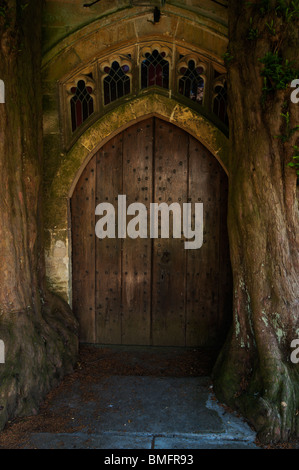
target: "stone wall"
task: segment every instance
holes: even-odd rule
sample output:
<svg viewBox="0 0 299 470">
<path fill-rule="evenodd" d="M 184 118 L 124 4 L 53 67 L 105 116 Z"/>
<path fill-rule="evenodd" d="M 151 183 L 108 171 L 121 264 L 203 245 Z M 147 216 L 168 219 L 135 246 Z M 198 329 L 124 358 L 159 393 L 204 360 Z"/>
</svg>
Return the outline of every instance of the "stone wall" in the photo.
<svg viewBox="0 0 299 470">
<path fill-rule="evenodd" d="M 43 62 L 44 118 L 44 191 L 46 255 L 47 278 L 51 289 L 71 302 L 70 230 L 68 208 L 69 199 L 76 180 L 86 162 L 99 147 L 120 129 L 126 127 L 144 115 L 156 115 L 173 122 L 186 130 L 202 141 L 226 169 L 227 157 L 227 138 L 207 119 L 185 106 L 180 105 L 172 99 L 158 96 L 141 99 L 132 98 L 96 122 L 75 142 L 71 148 L 66 149 L 62 123 L 63 119 L 63 110 L 59 88 L 60 81 L 84 65 L 127 44 L 136 44 L 145 39 L 186 45 L 202 52 L 205 56 L 218 63 L 223 65 L 223 56 L 227 46 L 227 29 L 226 8 L 208 0 L 167 1 L 165 6 L 161 9 L 162 15 L 159 24 L 152 24 L 153 7 L 133 6 L 131 1 L 127 0 L 114 1 L 104 0 L 90 8 L 83 8 L 84 0 L 46 0 L 44 14 L 44 58 Z M 153 1 L 151 5 L 159 5 L 160 1 Z"/>
<path fill-rule="evenodd" d="M 45 0 L 44 18 L 43 25 L 43 48 L 45 52 L 49 51 L 66 37 L 79 30 L 91 23 L 108 17 L 112 14 L 118 11 L 123 11 L 124 17 L 134 11 L 132 5 L 147 4 L 153 6 L 139 7 L 139 11 L 146 12 L 152 10 L 155 5 L 160 6 L 161 0 L 155 0 L 149 1 L 139 0 L 103 0 L 89 8 L 83 7 L 84 4 L 92 3 L 92 0 Z M 167 0 L 166 5 L 163 7 L 162 12 L 172 9 L 174 11 L 176 7 L 182 11 L 193 13 L 194 18 L 211 19 L 225 26 L 227 25 L 227 9 L 218 4 L 210 0 L 185 0 L 177 1 Z"/>
</svg>

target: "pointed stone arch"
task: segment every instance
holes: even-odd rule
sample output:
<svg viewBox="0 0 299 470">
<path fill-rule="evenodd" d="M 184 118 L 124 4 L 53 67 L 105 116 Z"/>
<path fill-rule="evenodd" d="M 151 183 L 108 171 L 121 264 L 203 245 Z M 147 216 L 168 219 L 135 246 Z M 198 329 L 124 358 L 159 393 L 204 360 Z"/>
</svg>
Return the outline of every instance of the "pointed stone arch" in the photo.
<svg viewBox="0 0 299 470">
<path fill-rule="evenodd" d="M 71 285 L 70 248 L 69 201 L 75 186 L 85 166 L 95 153 L 109 140 L 115 135 L 133 124 L 150 116 L 155 116 L 172 123 L 186 131 L 200 141 L 220 163 L 224 170 L 228 174 L 228 139 L 215 125 L 193 110 L 173 100 L 154 93 L 133 100 L 118 107 L 105 115 L 84 132 L 70 150 L 61 160 L 50 187 L 45 196 L 46 254 L 47 276 L 50 287 L 71 302 Z"/>
<path fill-rule="evenodd" d="M 202 115 L 186 102 L 182 102 L 167 89 L 164 94 L 158 93 L 154 90 L 144 94 L 127 97 L 103 115 L 97 114 L 97 108 L 91 119 L 74 138 L 66 139 L 64 121 L 67 115 L 65 96 L 61 96 L 62 81 L 69 79 L 81 77 L 80 73 L 103 57 L 113 57 L 129 46 L 140 48 L 145 43 L 161 43 L 178 49 L 196 51 L 222 72 L 224 68 L 223 55 L 227 47 L 227 14 L 225 8 L 213 2 L 207 2 L 203 5 L 187 8 L 166 3 L 161 21 L 154 25 L 149 21 L 152 17 L 152 10 L 144 6 L 125 7 L 101 11 L 101 2 L 98 16 L 89 16 L 85 23 L 78 15 L 76 27 L 68 31 L 56 30 L 52 17 L 47 17 L 56 34 L 46 43 L 42 66 L 44 92 L 45 188 L 44 193 L 45 215 L 45 237 L 47 277 L 51 289 L 71 302 L 70 251 L 70 236 L 68 203 L 76 182 L 91 156 L 114 135 L 132 124 L 149 116 L 155 116 L 172 123 L 186 131 L 200 141 L 217 159 L 227 174 L 228 164 L 228 139 L 223 128 L 217 128 L 217 122 L 213 123 L 209 115 Z"/>
</svg>

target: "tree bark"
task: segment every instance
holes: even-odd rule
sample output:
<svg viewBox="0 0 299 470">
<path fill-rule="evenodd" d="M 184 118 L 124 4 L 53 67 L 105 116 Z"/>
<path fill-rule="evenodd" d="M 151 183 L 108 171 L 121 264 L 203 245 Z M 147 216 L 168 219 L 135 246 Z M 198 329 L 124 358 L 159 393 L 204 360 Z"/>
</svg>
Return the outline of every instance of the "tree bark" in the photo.
<svg viewBox="0 0 299 470">
<path fill-rule="evenodd" d="M 276 1 L 268 2 L 270 9 L 261 15 L 261 1 L 251 4 L 237 0 L 229 0 L 229 41 L 230 55 L 228 67 L 230 134 L 229 201 L 228 225 L 234 284 L 234 305 L 232 330 L 214 368 L 214 386 L 217 397 L 245 415 L 257 430 L 259 439 L 264 442 L 287 441 L 290 437 L 299 435 L 299 365 L 291 362 L 291 343 L 299 334 L 299 261 L 298 240 L 299 232 L 298 201 L 296 197 L 296 171 L 288 166 L 293 154 L 293 147 L 298 141 L 298 132 L 294 132 L 285 142 L 277 136 L 286 134 L 285 120 L 281 114 L 289 112 L 291 129 L 299 124 L 299 106 L 290 102 L 290 88 L 283 90 L 276 89 L 269 93 L 263 105 L 262 97 L 263 79 L 260 74 L 264 67 L 259 60 L 269 51 L 278 51 L 284 61 L 288 58 L 298 68 L 298 18 L 287 23 L 283 17 L 275 13 Z M 259 33 L 258 38 L 248 39 L 249 25 L 256 27 Z M 276 33 L 268 31 L 273 18 Z"/>
<path fill-rule="evenodd" d="M 42 196 L 42 105 L 41 80 L 41 26 L 42 0 L 27 2 L 19 0 L 1 0 L 0 33 L 0 78 L 4 81 L 6 102 L 0 105 L 0 258 L 0 338 L 5 344 L 5 364 L 0 364 L 0 430 L 9 418 L 34 413 L 47 392 L 58 383 L 65 373 L 70 372 L 75 361 L 78 348 L 77 333 L 77 324 L 68 305 L 64 301 L 50 293 L 45 287 L 45 270 L 43 245 Z"/>
</svg>

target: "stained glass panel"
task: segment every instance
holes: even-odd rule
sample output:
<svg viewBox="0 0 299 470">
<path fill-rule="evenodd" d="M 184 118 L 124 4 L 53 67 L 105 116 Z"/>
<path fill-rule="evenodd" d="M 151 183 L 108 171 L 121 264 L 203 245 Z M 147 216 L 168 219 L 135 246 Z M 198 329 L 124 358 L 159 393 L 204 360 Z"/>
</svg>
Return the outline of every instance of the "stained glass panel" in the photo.
<svg viewBox="0 0 299 470">
<path fill-rule="evenodd" d="M 94 103 L 93 99 L 91 95 L 93 89 L 89 86 L 86 86 L 85 80 L 80 80 L 77 85 L 71 89 L 71 93 L 74 95 L 70 101 L 71 109 L 72 131 L 74 132 L 77 128 L 81 126 L 84 121 L 94 112 Z"/>
<path fill-rule="evenodd" d="M 223 86 L 218 84 L 215 88 L 215 92 L 216 96 L 214 98 L 213 107 L 213 111 L 220 119 L 223 122 L 228 126 L 229 125 L 227 111 L 227 90 L 226 81 Z"/>
<path fill-rule="evenodd" d="M 151 86 L 158 86 L 167 89 L 169 88 L 169 62 L 165 59 L 166 53 L 164 52 L 160 52 L 156 49 L 151 53 L 145 53 L 145 60 L 142 61 L 141 68 L 141 88 L 143 89 L 147 88 Z"/>
<path fill-rule="evenodd" d="M 104 79 L 104 104 L 106 105 L 130 93 L 131 85 L 130 76 L 126 75 L 129 71 L 129 66 L 125 65 L 121 66 L 116 60 L 111 65 L 111 67 L 105 67 L 104 72 L 108 74 Z"/>
<path fill-rule="evenodd" d="M 204 71 L 203 67 L 196 67 L 195 60 L 190 60 L 188 63 L 188 67 L 184 66 L 180 67 L 180 73 L 182 76 L 179 81 L 179 93 L 197 103 L 202 104 L 204 96 L 204 80 L 201 75 Z"/>
</svg>

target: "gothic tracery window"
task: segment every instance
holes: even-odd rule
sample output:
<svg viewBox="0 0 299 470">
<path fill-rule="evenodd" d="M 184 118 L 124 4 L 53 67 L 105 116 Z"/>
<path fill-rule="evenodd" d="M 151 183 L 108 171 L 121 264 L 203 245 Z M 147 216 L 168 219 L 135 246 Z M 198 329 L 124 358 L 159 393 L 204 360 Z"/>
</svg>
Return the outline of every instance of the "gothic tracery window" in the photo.
<svg viewBox="0 0 299 470">
<path fill-rule="evenodd" d="M 120 65 L 119 61 L 113 61 L 111 66 L 104 66 L 104 73 L 107 74 L 103 81 L 104 104 L 107 105 L 114 101 L 115 101 L 130 93 L 131 89 L 131 81 L 129 76 L 127 75 L 130 70 L 129 64 Z"/>
<path fill-rule="evenodd" d="M 229 125 L 227 111 L 227 88 L 226 81 L 225 81 L 221 84 L 222 83 L 217 83 L 214 87 L 214 88 L 213 111 L 224 124 Z"/>
<path fill-rule="evenodd" d="M 71 88 L 71 93 L 73 96 L 70 101 L 71 111 L 72 130 L 73 132 L 87 119 L 93 114 L 94 110 L 94 101 L 91 95 L 93 90 L 91 86 L 87 86 L 86 82 L 82 79 L 78 81 L 77 86 Z"/>
<path fill-rule="evenodd" d="M 155 87 L 155 92 L 187 104 L 187 99 L 197 105 L 201 105 L 196 108 L 213 120 L 213 114 L 216 122 L 219 126 L 221 121 L 228 128 L 227 101 L 227 93 L 225 69 L 221 64 L 214 62 L 200 54 L 183 46 L 176 46 L 160 43 L 151 43 L 147 41 L 142 44 L 134 45 L 122 49 L 120 53 L 114 52 L 112 56 L 108 54 L 82 67 L 75 76 L 71 75 L 61 83 L 62 113 L 67 145 L 75 140 L 79 134 L 78 130 L 82 125 L 82 131 L 87 127 L 82 124 L 93 115 L 100 116 L 105 114 L 110 109 L 109 105 L 127 96 L 132 98 L 136 97 L 145 90 L 151 87 Z M 68 106 L 68 111 L 64 112 Z"/>
<path fill-rule="evenodd" d="M 141 67 L 141 88 L 143 89 L 147 88 L 151 86 L 158 86 L 167 89 L 169 88 L 169 78 L 170 70 L 169 63 L 166 59 L 166 51 L 159 52 L 156 48 L 151 52 L 145 52 L 145 58 L 142 62 Z"/>
<path fill-rule="evenodd" d="M 204 68 L 199 65 L 197 66 L 194 60 L 190 59 L 187 64 L 185 63 L 180 66 L 179 71 L 181 77 L 179 80 L 179 93 L 195 102 L 201 104 L 203 103 L 205 82 L 202 76 L 204 73 Z"/>
</svg>

